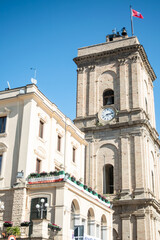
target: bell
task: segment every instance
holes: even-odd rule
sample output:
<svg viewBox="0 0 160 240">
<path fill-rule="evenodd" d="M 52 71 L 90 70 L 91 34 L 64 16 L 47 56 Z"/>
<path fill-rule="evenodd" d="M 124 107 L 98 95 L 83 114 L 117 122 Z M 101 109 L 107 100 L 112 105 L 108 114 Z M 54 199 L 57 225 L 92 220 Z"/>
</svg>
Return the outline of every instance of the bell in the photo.
<svg viewBox="0 0 160 240">
<path fill-rule="evenodd" d="M 126 36 L 127 34 L 127 32 L 124 26 L 122 29 L 122 36 Z"/>
</svg>

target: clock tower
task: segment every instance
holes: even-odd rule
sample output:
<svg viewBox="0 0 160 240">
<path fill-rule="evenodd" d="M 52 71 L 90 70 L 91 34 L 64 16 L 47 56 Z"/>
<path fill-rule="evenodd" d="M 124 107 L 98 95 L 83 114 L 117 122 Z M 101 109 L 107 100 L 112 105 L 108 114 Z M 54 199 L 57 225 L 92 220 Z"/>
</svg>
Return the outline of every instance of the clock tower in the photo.
<svg viewBox="0 0 160 240">
<path fill-rule="evenodd" d="M 108 35 L 105 43 L 99 44 L 78 49 L 78 56 L 73 60 L 77 65 L 77 110 L 75 123 L 85 134 L 88 145 L 86 150 L 85 177 L 86 184 L 92 186 L 92 188 L 106 196 L 113 204 L 114 216 L 113 229 L 114 240 L 118 239 L 127 240 L 155 240 L 160 239 L 160 190 L 159 186 L 160 182 L 160 169 L 159 156 L 160 142 L 155 127 L 154 97 L 153 94 L 153 83 L 156 78 L 155 74 L 149 62 L 145 51 L 143 47 L 139 42 L 136 36 L 128 37 L 124 27 L 121 34 L 119 33 Z"/>
</svg>

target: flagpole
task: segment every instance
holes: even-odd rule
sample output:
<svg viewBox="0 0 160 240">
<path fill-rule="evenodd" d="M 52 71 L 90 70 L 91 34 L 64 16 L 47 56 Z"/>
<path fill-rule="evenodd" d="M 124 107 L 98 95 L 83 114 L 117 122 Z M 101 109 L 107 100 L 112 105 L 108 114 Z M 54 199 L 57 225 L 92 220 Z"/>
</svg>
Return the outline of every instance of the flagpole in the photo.
<svg viewBox="0 0 160 240">
<path fill-rule="evenodd" d="M 131 21 L 131 27 L 132 37 L 134 35 L 133 30 L 133 20 L 132 11 L 132 7 L 130 5 L 130 9 Z"/>
</svg>

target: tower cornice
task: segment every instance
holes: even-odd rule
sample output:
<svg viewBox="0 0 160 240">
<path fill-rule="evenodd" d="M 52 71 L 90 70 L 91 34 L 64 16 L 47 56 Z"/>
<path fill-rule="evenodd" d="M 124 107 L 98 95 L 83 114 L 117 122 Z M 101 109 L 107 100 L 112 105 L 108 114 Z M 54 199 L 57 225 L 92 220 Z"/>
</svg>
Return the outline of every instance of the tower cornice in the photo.
<svg viewBox="0 0 160 240">
<path fill-rule="evenodd" d="M 156 78 L 156 75 L 152 67 L 151 66 L 146 53 L 142 45 L 138 44 L 133 44 L 135 45 L 130 45 L 123 47 L 118 48 L 111 50 L 104 51 L 96 53 L 87 54 L 85 55 L 79 56 L 73 59 L 73 61 L 78 65 L 76 66 L 80 67 L 85 64 L 87 64 L 87 65 L 91 62 L 101 59 L 105 57 L 112 57 L 116 56 L 116 58 L 119 58 L 119 55 L 124 54 L 130 52 L 131 54 L 135 52 L 138 52 L 141 58 L 145 68 L 153 82 Z M 124 57 L 123 58 L 124 60 Z"/>
</svg>

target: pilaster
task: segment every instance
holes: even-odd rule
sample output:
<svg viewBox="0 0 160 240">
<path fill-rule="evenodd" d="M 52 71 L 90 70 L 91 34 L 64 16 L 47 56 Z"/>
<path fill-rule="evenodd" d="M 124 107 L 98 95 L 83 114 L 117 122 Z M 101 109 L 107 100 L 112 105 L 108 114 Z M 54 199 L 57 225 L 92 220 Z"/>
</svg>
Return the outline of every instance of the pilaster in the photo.
<svg viewBox="0 0 160 240">
<path fill-rule="evenodd" d="M 135 185 L 136 190 L 141 189 L 141 191 L 144 187 L 144 175 L 143 166 L 144 168 L 143 163 L 143 154 L 142 147 L 143 149 L 142 143 L 143 145 L 142 138 L 141 134 L 137 135 L 135 135 L 134 138 L 134 148 L 135 164 L 135 183 L 136 187 Z"/>
<path fill-rule="evenodd" d="M 26 195 L 26 188 L 22 187 L 23 188 L 18 188 L 18 186 L 14 188 L 13 204 L 12 215 L 12 220 L 15 226 L 21 225 L 20 224 L 21 222 L 27 220 L 23 218 L 26 216 L 25 215 L 25 211 Z"/>
<path fill-rule="evenodd" d="M 141 86 L 140 82 L 141 80 L 140 69 L 140 65 L 139 60 L 140 62 L 139 58 L 140 59 L 138 55 L 136 55 L 131 58 L 131 70 L 132 86 L 132 106 L 133 108 L 137 108 L 141 106 L 140 101 L 140 94 L 142 93 L 141 90 Z"/>
<path fill-rule="evenodd" d="M 119 73 L 120 89 L 120 110 L 124 110 L 129 108 L 128 95 L 128 84 L 126 76 L 126 59 L 118 59 L 119 65 Z"/>
<path fill-rule="evenodd" d="M 126 192 L 130 191 L 131 185 L 131 179 L 130 168 L 131 170 L 130 163 L 130 145 L 129 134 L 128 136 L 122 137 L 121 138 L 121 157 L 122 167 L 121 165 L 122 173 L 122 192 Z"/>
<path fill-rule="evenodd" d="M 89 98 L 88 100 L 89 104 L 88 115 L 93 115 L 95 112 L 95 110 L 94 110 L 96 106 L 94 103 L 95 98 L 95 94 L 94 79 L 95 72 L 94 71 L 95 66 L 89 66 L 88 69 L 89 69 L 88 71 L 89 81 L 88 79 L 89 83 L 88 87 L 89 89 Z"/>
<path fill-rule="evenodd" d="M 84 79 L 85 81 L 84 77 L 84 73 L 83 68 L 78 68 L 77 71 L 77 111 L 76 116 L 79 117 L 84 115 L 84 99 L 85 101 L 84 92 L 84 86 L 85 84 Z"/>
<path fill-rule="evenodd" d="M 137 227 L 137 240 L 146 240 L 146 227 L 145 216 L 142 212 L 142 214 L 138 214 L 136 215 Z"/>
<path fill-rule="evenodd" d="M 131 225 L 130 220 L 130 215 L 126 214 L 121 214 L 122 224 L 122 240 L 132 239 L 131 238 L 131 227 L 130 223 Z"/>
</svg>

